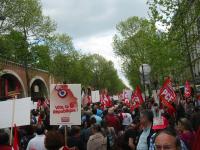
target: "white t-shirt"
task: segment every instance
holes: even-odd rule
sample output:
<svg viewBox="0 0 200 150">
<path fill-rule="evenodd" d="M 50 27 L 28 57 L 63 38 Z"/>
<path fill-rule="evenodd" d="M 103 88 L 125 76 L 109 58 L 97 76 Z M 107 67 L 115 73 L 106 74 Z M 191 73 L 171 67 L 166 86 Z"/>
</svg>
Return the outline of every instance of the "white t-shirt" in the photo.
<svg viewBox="0 0 200 150">
<path fill-rule="evenodd" d="M 126 126 L 127 126 L 131 124 L 133 120 L 132 121 L 132 117 L 130 113 L 122 113 L 123 119 L 123 120 L 122 124 Z"/>
<path fill-rule="evenodd" d="M 36 135 L 34 138 L 29 141 L 28 145 L 26 150 L 46 150 L 44 143 L 45 137 L 45 135 Z"/>
</svg>

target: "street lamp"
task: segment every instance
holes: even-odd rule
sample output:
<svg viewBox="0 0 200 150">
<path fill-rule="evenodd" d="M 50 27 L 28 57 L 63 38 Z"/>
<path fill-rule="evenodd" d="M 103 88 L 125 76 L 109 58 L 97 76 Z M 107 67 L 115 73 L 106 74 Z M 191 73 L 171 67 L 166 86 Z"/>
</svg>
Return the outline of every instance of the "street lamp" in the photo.
<svg viewBox="0 0 200 150">
<path fill-rule="evenodd" d="M 146 86 L 145 88 L 146 84 L 150 84 L 150 77 L 151 67 L 147 64 L 142 64 L 139 68 L 139 72 L 141 73 L 142 77 L 142 83 L 144 88 L 144 92 L 145 100 L 146 102 Z"/>
</svg>

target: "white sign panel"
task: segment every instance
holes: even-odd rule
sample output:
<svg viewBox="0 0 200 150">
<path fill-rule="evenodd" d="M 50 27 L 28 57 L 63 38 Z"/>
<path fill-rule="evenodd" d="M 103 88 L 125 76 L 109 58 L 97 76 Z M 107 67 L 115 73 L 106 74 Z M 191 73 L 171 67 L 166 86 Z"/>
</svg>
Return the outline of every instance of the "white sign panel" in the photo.
<svg viewBox="0 0 200 150">
<path fill-rule="evenodd" d="M 93 103 L 100 102 L 100 95 L 98 90 L 94 91 L 91 92 L 92 100 Z"/>
<path fill-rule="evenodd" d="M 113 95 L 113 99 L 117 101 L 119 100 L 119 97 L 117 95 Z"/>
<path fill-rule="evenodd" d="M 125 89 L 123 93 L 124 99 L 129 99 L 130 100 L 131 99 L 132 91 L 127 89 L 126 90 Z"/>
<path fill-rule="evenodd" d="M 29 97 L 27 98 L 25 98 L 13 100 L 9 100 L 1 102 L 0 103 L 0 128 L 4 128 L 11 127 L 12 125 L 12 120 L 13 110 L 14 110 L 14 121 L 13 123 L 17 125 L 16 126 L 30 125 L 30 112 L 32 107 L 31 102 L 31 98 Z M 13 109 L 14 103 L 15 100 L 15 108 Z"/>
<path fill-rule="evenodd" d="M 50 91 L 50 124 L 53 125 L 81 125 L 81 85 L 79 84 L 51 84 Z"/>
</svg>

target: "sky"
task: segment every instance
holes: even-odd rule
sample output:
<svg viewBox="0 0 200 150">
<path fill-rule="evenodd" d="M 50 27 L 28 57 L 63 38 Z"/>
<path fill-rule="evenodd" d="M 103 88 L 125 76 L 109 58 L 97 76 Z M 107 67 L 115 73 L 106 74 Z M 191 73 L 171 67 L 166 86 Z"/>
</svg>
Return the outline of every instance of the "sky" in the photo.
<svg viewBox="0 0 200 150">
<path fill-rule="evenodd" d="M 43 14 L 51 17 L 57 24 L 57 33 L 66 33 L 72 37 L 75 48 L 82 51 L 84 53 L 88 54 L 88 53 L 92 54 L 97 53 L 101 55 L 107 59 L 113 61 L 114 65 L 118 72 L 119 76 L 126 85 L 129 86 L 128 82 L 123 73 L 121 69 L 121 62 L 120 58 L 115 55 L 113 51 L 112 44 L 113 37 L 116 32 L 116 25 L 121 21 L 123 21 L 132 16 L 148 17 L 147 9 L 146 0 L 41 0 L 43 8 Z"/>
</svg>

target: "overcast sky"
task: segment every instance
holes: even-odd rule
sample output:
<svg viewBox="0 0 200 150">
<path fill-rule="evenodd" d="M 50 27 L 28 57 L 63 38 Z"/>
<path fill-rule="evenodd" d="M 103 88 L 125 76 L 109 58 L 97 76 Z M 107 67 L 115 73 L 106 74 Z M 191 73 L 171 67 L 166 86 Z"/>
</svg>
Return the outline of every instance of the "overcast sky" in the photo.
<svg viewBox="0 0 200 150">
<path fill-rule="evenodd" d="M 115 67 L 118 71 L 119 76 L 123 80 L 126 85 L 129 85 L 123 74 L 121 69 L 120 62 L 120 58 L 118 58 L 114 55 L 112 47 L 112 39 L 116 31 L 115 29 L 116 25 L 121 21 L 126 19 L 129 17 L 134 16 L 147 17 L 147 9 L 146 0 L 42 0 L 44 14 L 49 16 L 56 21 L 57 25 L 57 32 L 69 34 L 73 39 L 74 44 L 76 48 L 81 50 L 85 53 L 97 53 L 105 57 L 105 58 L 114 62 Z"/>
</svg>

